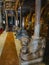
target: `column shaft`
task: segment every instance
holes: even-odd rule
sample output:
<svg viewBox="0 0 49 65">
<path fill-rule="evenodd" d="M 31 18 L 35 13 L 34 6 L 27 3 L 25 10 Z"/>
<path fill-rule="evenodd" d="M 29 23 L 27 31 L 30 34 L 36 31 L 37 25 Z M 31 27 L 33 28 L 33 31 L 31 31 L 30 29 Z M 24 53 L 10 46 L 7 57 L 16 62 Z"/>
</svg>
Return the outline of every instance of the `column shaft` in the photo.
<svg viewBox="0 0 49 65">
<path fill-rule="evenodd" d="M 8 19 L 7 10 L 6 13 L 6 30 L 8 30 Z"/>
<path fill-rule="evenodd" d="M 35 24 L 34 35 L 35 36 L 39 37 L 40 31 L 40 15 L 41 11 L 40 13 L 41 7 L 41 0 L 36 0 L 35 3 L 35 16 L 36 14 L 35 19 Z"/>
<path fill-rule="evenodd" d="M 22 7 L 20 5 L 20 28 L 22 28 Z"/>
<path fill-rule="evenodd" d="M 0 28 L 2 28 L 2 18 L 1 11 L 1 7 L 0 9 Z"/>
</svg>

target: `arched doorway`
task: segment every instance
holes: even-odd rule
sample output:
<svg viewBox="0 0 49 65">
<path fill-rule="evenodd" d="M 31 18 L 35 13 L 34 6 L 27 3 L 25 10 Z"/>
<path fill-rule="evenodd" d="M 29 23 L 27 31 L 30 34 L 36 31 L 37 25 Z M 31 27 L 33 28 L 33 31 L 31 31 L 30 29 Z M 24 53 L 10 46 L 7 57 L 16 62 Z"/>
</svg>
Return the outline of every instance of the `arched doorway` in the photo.
<svg viewBox="0 0 49 65">
<path fill-rule="evenodd" d="M 8 12 L 7 10 L 6 20 L 6 24 L 8 32 L 9 31 L 13 31 L 13 27 L 15 26 L 15 16 L 14 11 L 9 10 Z"/>
<path fill-rule="evenodd" d="M 13 27 L 15 24 L 15 17 L 13 16 L 8 16 L 8 30 L 11 31 L 12 31 Z"/>
</svg>

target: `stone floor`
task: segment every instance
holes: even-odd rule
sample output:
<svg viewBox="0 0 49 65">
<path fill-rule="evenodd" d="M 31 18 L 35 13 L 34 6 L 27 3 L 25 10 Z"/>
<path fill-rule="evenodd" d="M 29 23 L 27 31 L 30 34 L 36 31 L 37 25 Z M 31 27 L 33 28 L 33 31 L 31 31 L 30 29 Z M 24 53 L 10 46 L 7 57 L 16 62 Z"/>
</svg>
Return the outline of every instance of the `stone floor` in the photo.
<svg viewBox="0 0 49 65">
<path fill-rule="evenodd" d="M 8 32 L 4 31 L 0 36 L 0 57 L 2 52 L 4 46 L 7 35 Z"/>
<path fill-rule="evenodd" d="M 0 59 L 0 65 L 19 65 L 19 62 L 16 49 L 14 39 L 13 33 L 12 32 L 8 32 L 4 45 Z"/>
</svg>

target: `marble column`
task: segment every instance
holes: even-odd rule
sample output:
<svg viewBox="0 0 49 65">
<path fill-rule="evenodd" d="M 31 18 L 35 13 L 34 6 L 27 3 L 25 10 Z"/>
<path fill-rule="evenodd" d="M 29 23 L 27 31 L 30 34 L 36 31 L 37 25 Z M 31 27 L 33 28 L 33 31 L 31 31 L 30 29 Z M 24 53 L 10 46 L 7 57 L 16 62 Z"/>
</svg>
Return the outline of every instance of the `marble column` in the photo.
<svg viewBox="0 0 49 65">
<path fill-rule="evenodd" d="M 41 0 L 35 0 L 35 23 L 34 32 L 34 36 L 32 36 L 33 41 L 30 42 L 32 42 L 31 46 L 31 50 L 30 51 L 34 52 L 32 53 L 36 52 L 36 51 L 38 47 L 39 38 L 40 34 L 40 17 L 41 13 L 40 15 L 41 11 L 40 13 L 41 7 Z"/>
<path fill-rule="evenodd" d="M 20 28 L 22 28 L 22 7 L 20 5 Z"/>
<path fill-rule="evenodd" d="M 6 16 L 6 32 L 8 29 L 8 16 L 7 11 L 5 12 Z"/>
<path fill-rule="evenodd" d="M 1 7 L 0 9 L 0 28 L 2 28 L 2 18 L 1 11 Z"/>
<path fill-rule="evenodd" d="M 24 29 L 24 25 L 25 19 L 23 16 L 22 25 L 23 30 Z"/>
<path fill-rule="evenodd" d="M 15 26 L 18 27 L 18 11 L 16 11 L 16 19 Z"/>
<path fill-rule="evenodd" d="M 41 13 L 40 15 L 41 11 L 40 13 L 41 9 L 41 0 L 36 0 L 35 3 L 36 7 L 35 12 L 35 27 L 34 32 L 34 36 L 39 37 L 40 31 L 40 17 Z"/>
</svg>

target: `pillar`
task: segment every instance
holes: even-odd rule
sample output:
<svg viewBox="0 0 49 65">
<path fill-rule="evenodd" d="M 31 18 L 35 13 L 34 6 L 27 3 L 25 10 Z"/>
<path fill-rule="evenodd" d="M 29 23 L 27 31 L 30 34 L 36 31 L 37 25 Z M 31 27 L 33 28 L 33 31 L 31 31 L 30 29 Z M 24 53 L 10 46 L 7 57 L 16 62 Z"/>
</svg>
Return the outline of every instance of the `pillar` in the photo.
<svg viewBox="0 0 49 65">
<path fill-rule="evenodd" d="M 23 16 L 22 25 L 23 30 L 24 29 L 24 25 L 25 19 Z"/>
<path fill-rule="evenodd" d="M 18 27 L 18 22 L 19 24 L 18 19 L 18 11 L 16 9 L 16 19 L 15 26 Z"/>
<path fill-rule="evenodd" d="M 40 17 L 41 13 L 40 15 L 41 11 L 40 13 L 41 7 L 41 0 L 35 0 L 35 25 L 34 32 L 34 36 L 32 36 L 33 40 L 32 42 L 31 40 L 32 45 L 31 43 L 31 49 L 30 47 L 31 50 L 30 51 L 34 53 L 37 49 L 38 47 L 39 38 L 40 34 Z"/>
<path fill-rule="evenodd" d="M 22 28 L 22 7 L 20 5 L 20 28 Z"/>
<path fill-rule="evenodd" d="M 35 19 L 35 27 L 34 32 L 34 36 L 39 37 L 40 31 L 40 17 L 41 13 L 40 15 L 41 11 L 40 13 L 41 7 L 41 0 L 36 0 L 35 3 L 36 6 L 35 11 L 35 16 L 36 14 Z"/>
<path fill-rule="evenodd" d="M 2 28 L 2 18 L 1 11 L 1 7 L 0 9 L 0 28 Z"/>
<path fill-rule="evenodd" d="M 6 32 L 8 29 L 8 15 L 6 10 L 5 14 L 6 12 Z"/>
</svg>

